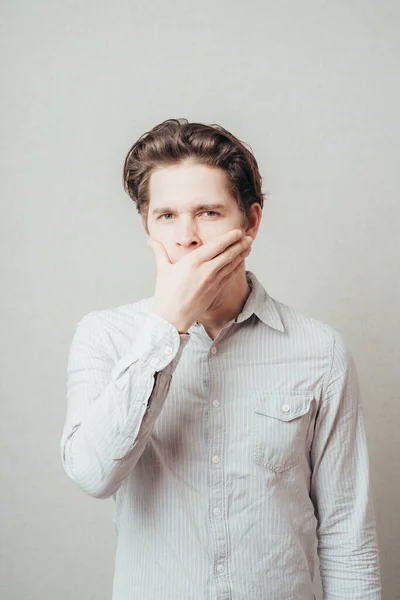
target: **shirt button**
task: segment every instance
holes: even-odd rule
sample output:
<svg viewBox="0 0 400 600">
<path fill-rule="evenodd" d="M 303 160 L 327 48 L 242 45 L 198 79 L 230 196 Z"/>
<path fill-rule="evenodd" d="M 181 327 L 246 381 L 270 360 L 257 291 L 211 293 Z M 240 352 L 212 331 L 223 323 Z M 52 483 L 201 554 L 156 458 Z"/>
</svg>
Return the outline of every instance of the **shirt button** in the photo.
<svg viewBox="0 0 400 600">
<path fill-rule="evenodd" d="M 171 346 L 167 346 L 165 349 L 165 353 L 169 355 L 173 352 L 171 351 L 173 351 Z"/>
<path fill-rule="evenodd" d="M 216 408 L 219 407 L 219 403 L 220 404 L 218 400 L 216 399 L 215 399 L 212 404 L 214 404 L 212 405 Z"/>
<path fill-rule="evenodd" d="M 213 510 L 214 515 L 217 515 L 217 517 L 220 513 L 220 509 L 217 507 L 216 506 Z"/>
<path fill-rule="evenodd" d="M 282 411 L 285 413 L 289 413 L 290 411 L 290 406 L 286 404 L 282 406 Z"/>
<path fill-rule="evenodd" d="M 217 570 L 220 574 L 221 573 L 224 571 L 224 566 L 221 564 L 217 566 Z"/>
<path fill-rule="evenodd" d="M 212 462 L 216 464 L 217 463 L 219 462 L 219 457 L 215 455 L 212 458 Z"/>
<path fill-rule="evenodd" d="M 214 347 L 211 349 L 211 352 L 214 356 L 217 352 L 217 349 L 218 348 Z"/>
</svg>

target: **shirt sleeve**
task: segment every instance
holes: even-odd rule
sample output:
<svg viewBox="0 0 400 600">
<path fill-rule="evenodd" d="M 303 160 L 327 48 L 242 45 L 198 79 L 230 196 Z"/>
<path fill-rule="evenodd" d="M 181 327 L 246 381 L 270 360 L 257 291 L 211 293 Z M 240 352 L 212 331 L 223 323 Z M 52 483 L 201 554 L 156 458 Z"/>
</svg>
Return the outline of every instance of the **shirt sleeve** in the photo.
<svg viewBox="0 0 400 600">
<path fill-rule="evenodd" d="M 61 459 L 66 474 L 86 493 L 97 498 L 107 498 L 112 496 L 137 463 L 151 434 L 154 423 L 161 410 L 169 389 L 171 378 L 184 349 L 190 338 L 189 334 L 180 335 L 172 324 L 154 313 L 149 314 L 127 353 L 116 362 L 111 356 L 108 334 L 94 312 L 83 317 L 76 327 L 68 357 L 67 382 L 67 413 L 61 440 Z"/>
<path fill-rule="evenodd" d="M 314 503 L 317 520 L 318 551 L 321 577 L 325 600 L 341 600 L 348 598 L 354 600 L 381 600 L 381 584 L 374 512 L 371 494 L 369 464 L 358 377 L 353 358 L 349 352 L 341 335 L 334 330 L 331 368 L 327 374 L 319 410 L 316 419 L 315 430 L 311 453 L 312 470 L 311 487 L 311 497 Z"/>
</svg>

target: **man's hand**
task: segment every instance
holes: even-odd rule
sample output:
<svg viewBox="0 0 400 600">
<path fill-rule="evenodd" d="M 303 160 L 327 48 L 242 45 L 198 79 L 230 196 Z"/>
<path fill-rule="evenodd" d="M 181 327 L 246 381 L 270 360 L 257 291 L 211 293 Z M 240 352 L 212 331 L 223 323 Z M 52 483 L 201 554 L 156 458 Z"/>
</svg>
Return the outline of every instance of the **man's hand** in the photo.
<svg viewBox="0 0 400 600">
<path fill-rule="evenodd" d="M 169 321 L 180 331 L 186 332 L 189 328 L 209 307 L 217 295 L 229 282 L 232 277 L 241 267 L 246 257 L 251 251 L 252 238 L 248 236 L 244 237 L 241 230 L 235 229 L 220 236 L 215 240 L 197 248 L 174 264 L 171 263 L 163 245 L 152 238 L 148 238 L 148 244 L 153 250 L 157 266 L 157 276 L 153 312 Z"/>
</svg>

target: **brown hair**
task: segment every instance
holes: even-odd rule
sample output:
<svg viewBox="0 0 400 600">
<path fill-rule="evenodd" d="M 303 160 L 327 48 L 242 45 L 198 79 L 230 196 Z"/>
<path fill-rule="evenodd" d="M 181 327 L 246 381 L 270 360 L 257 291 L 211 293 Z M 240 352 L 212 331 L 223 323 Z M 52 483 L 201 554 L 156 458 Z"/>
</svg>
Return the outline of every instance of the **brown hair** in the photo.
<svg viewBox="0 0 400 600">
<path fill-rule="evenodd" d="M 250 147 L 218 124 L 207 125 L 188 121 L 187 119 L 180 119 L 168 119 L 142 135 L 129 150 L 124 163 L 123 174 L 124 189 L 134 202 L 147 230 L 147 214 L 149 202 L 149 182 L 152 171 L 159 167 L 176 164 L 191 159 L 199 163 L 221 168 L 226 172 L 231 192 L 238 202 L 238 206 L 247 218 L 250 205 L 256 202 L 263 206 L 265 194 L 261 190 L 262 178 L 259 172 L 258 165 Z"/>
</svg>

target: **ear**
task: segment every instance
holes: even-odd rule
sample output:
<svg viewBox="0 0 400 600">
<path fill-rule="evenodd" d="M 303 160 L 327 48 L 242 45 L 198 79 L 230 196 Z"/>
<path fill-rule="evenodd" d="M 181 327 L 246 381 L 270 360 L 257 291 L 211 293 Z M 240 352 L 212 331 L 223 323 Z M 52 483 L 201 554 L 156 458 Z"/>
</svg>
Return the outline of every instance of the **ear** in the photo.
<svg viewBox="0 0 400 600">
<path fill-rule="evenodd" d="M 261 223 L 262 215 L 262 208 L 258 202 L 253 202 L 249 209 L 245 227 L 245 234 L 255 239 L 258 232 L 259 227 Z"/>
</svg>

